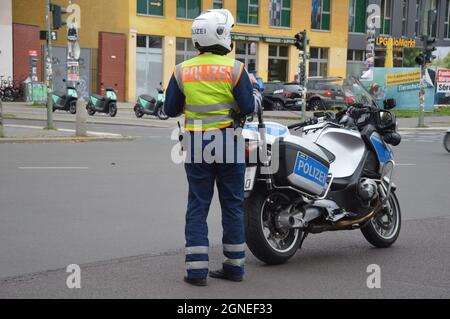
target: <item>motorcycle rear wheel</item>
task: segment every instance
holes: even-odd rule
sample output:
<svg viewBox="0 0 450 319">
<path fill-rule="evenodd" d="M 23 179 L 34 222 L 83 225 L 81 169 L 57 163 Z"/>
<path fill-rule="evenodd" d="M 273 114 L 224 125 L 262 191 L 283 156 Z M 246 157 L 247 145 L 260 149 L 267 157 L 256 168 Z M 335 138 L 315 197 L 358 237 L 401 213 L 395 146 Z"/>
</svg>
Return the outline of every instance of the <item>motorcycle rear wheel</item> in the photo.
<svg viewBox="0 0 450 319">
<path fill-rule="evenodd" d="M 302 233 L 299 229 L 283 230 L 276 229 L 274 225 L 274 217 L 277 214 L 273 208 L 280 205 L 284 207 L 292 201 L 286 193 L 274 192 L 268 193 L 263 191 L 255 190 L 249 198 L 245 202 L 245 224 L 247 245 L 252 253 L 260 260 L 265 263 L 271 265 L 278 265 L 287 262 L 297 251 L 302 238 Z"/>
<path fill-rule="evenodd" d="M 378 248 L 386 248 L 395 243 L 399 235 L 401 227 L 401 213 L 399 201 L 394 191 L 392 191 L 388 203 L 388 208 L 384 208 L 373 217 L 361 230 L 362 233 L 369 243 Z"/>
<path fill-rule="evenodd" d="M 77 101 L 71 101 L 70 104 L 69 108 L 69 112 L 72 114 L 76 114 L 76 107 Z"/>
<path fill-rule="evenodd" d="M 92 104 L 90 103 L 88 103 L 86 107 L 88 114 L 91 116 L 95 115 L 96 112 Z"/>
</svg>

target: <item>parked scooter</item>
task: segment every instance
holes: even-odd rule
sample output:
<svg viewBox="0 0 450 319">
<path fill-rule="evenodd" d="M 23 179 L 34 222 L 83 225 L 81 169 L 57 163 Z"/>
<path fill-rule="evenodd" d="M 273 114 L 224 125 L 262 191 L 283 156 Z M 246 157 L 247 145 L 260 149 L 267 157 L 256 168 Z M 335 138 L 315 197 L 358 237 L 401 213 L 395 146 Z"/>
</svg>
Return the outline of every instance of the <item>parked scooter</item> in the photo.
<svg viewBox="0 0 450 319">
<path fill-rule="evenodd" d="M 160 83 L 160 88 L 157 89 L 158 93 L 157 99 L 150 95 L 141 95 L 138 99 L 134 108 L 135 115 L 139 118 L 142 118 L 144 114 L 147 115 L 157 116 L 161 120 L 166 120 L 169 118 L 164 112 L 163 108 L 165 100 L 165 95 L 164 90 L 162 87 L 162 83 Z"/>
<path fill-rule="evenodd" d="M 444 138 L 444 147 L 450 154 L 450 129 L 449 129 L 446 134 Z"/>
<path fill-rule="evenodd" d="M 93 116 L 96 112 L 109 114 L 111 117 L 115 117 L 117 114 L 117 99 L 116 90 L 110 87 L 106 87 L 106 91 L 103 87 L 103 82 L 102 85 L 102 91 L 105 90 L 106 92 L 106 96 L 96 95 L 98 94 L 93 94 L 89 97 L 89 101 L 86 107 L 87 111 L 90 116 Z"/>
<path fill-rule="evenodd" d="M 53 103 L 53 113 L 57 110 L 61 110 L 70 112 L 72 114 L 76 114 L 76 106 L 78 98 L 78 95 L 75 87 L 67 84 L 66 89 L 66 93 L 56 92 L 55 91 L 52 95 Z M 62 82 L 66 82 L 65 78 Z"/>
</svg>

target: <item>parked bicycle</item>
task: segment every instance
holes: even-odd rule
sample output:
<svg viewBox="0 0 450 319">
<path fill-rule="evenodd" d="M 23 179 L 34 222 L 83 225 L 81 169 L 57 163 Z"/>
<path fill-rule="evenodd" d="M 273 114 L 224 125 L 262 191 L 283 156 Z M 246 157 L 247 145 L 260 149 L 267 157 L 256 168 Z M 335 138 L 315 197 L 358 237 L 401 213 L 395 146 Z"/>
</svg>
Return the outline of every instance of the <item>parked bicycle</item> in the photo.
<svg viewBox="0 0 450 319">
<path fill-rule="evenodd" d="M 20 81 L 13 80 L 11 77 L 0 76 L 0 97 L 2 101 L 9 102 L 19 101 L 23 99 L 23 89 Z"/>
</svg>

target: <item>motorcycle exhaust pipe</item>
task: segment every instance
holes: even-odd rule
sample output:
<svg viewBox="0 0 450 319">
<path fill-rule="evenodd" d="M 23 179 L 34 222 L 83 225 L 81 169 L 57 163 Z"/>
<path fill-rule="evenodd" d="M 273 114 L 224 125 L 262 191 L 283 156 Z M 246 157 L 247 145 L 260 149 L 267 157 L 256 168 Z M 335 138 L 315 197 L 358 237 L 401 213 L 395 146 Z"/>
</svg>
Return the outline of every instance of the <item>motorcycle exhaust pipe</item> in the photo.
<svg viewBox="0 0 450 319">
<path fill-rule="evenodd" d="M 344 228 L 352 226 L 356 224 L 362 224 L 370 220 L 378 211 L 382 206 L 382 205 L 380 202 L 374 209 L 373 211 L 366 215 L 358 219 L 348 220 L 341 220 L 337 222 L 336 221 L 335 227 L 338 228 Z"/>
</svg>

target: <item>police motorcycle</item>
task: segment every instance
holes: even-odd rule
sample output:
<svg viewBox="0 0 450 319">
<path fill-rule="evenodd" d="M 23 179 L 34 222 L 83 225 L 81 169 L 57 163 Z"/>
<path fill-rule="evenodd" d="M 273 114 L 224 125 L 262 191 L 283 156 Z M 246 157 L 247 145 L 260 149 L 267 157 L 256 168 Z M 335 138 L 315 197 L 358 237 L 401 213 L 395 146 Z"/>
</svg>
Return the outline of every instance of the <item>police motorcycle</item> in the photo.
<svg viewBox="0 0 450 319">
<path fill-rule="evenodd" d="M 391 145 L 397 146 L 402 138 L 397 132 L 397 120 L 389 110 L 395 107 L 395 99 L 385 100 L 383 110 L 356 78 L 349 78 L 346 84 L 355 94 L 355 104 L 336 114 L 321 112 L 312 118 L 288 127 L 274 122 L 264 122 L 262 114 L 258 114 L 258 122 L 246 123 L 242 132 L 246 145 L 245 204 L 245 221 L 247 244 L 252 253 L 259 259 L 268 264 L 282 264 L 289 260 L 302 245 L 308 235 L 330 231 L 360 229 L 367 241 L 376 247 L 384 248 L 392 245 L 398 239 L 401 223 L 401 213 L 395 185 L 392 180 L 395 163 Z"/>
<path fill-rule="evenodd" d="M 72 114 L 76 114 L 76 106 L 78 98 L 78 96 L 77 91 L 75 87 L 71 85 L 67 85 L 66 88 L 66 93 L 56 92 L 55 91 L 52 95 L 53 105 L 53 113 L 57 110 L 61 110 L 69 112 Z M 66 83 L 66 79 L 63 79 L 63 82 Z"/>
<path fill-rule="evenodd" d="M 93 116 L 96 112 L 109 114 L 109 116 L 114 117 L 117 115 L 117 97 L 115 88 L 108 87 L 104 88 L 101 82 L 102 91 L 106 91 L 106 96 L 96 95 L 98 94 L 92 94 L 89 98 L 88 103 L 86 107 L 87 111 L 90 116 Z"/>
<path fill-rule="evenodd" d="M 450 154 L 450 129 L 449 129 L 446 134 L 444 138 L 444 147 Z"/>
<path fill-rule="evenodd" d="M 165 100 L 165 92 L 162 87 L 162 83 L 160 83 L 160 87 L 157 89 L 158 93 L 157 99 L 150 95 L 141 95 L 139 96 L 135 106 L 134 107 L 134 111 L 137 118 L 142 118 L 144 114 L 147 115 L 157 116 L 161 120 L 166 120 L 169 118 L 164 112 L 163 108 Z"/>
</svg>

